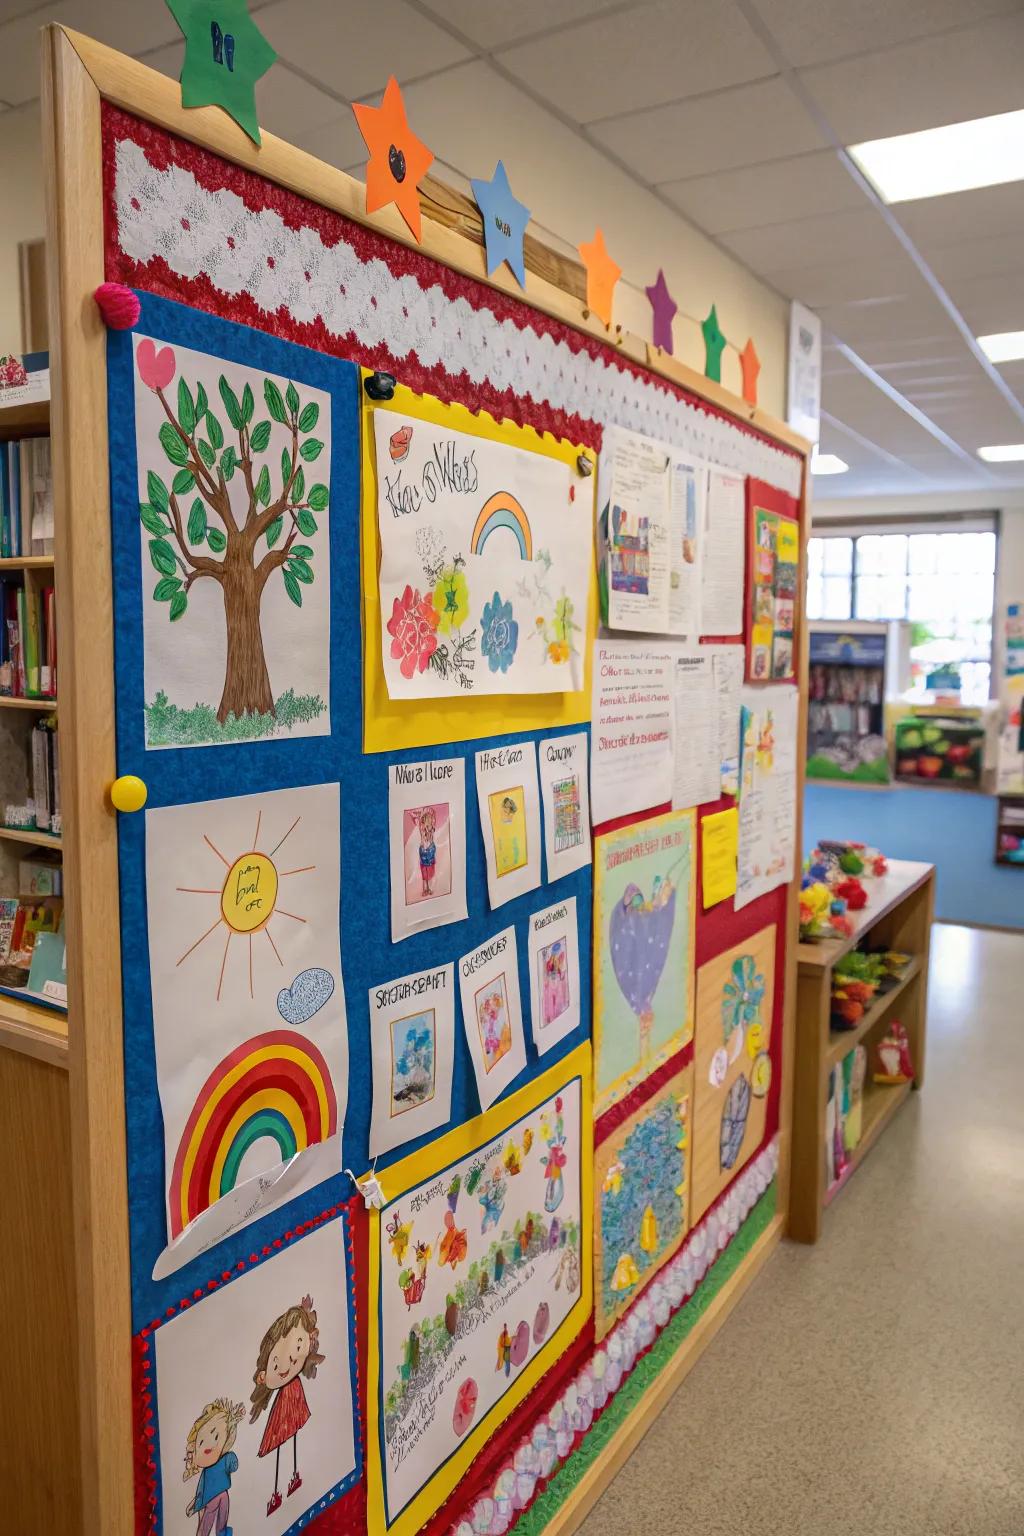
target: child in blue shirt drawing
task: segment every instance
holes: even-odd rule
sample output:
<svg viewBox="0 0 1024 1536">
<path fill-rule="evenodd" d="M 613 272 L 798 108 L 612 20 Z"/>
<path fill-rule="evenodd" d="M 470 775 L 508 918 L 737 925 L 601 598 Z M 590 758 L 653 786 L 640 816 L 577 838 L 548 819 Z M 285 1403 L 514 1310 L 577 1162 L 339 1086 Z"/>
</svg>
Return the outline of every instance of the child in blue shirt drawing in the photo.
<svg viewBox="0 0 1024 1536">
<path fill-rule="evenodd" d="M 198 1475 L 199 1480 L 194 1497 L 186 1510 L 186 1516 L 198 1515 L 197 1536 L 231 1536 L 231 1528 L 228 1524 L 231 1478 L 238 1468 L 238 1460 L 232 1449 L 239 1424 L 244 1416 L 244 1406 L 223 1398 L 207 1404 L 187 1436 L 184 1481 Z"/>
</svg>

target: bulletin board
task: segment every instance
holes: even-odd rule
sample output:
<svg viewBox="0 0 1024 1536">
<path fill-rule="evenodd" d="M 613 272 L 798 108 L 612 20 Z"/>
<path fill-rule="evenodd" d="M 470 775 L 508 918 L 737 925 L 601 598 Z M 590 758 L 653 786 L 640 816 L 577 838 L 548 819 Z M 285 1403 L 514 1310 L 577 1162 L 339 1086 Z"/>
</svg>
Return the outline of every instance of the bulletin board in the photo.
<svg viewBox="0 0 1024 1536">
<path fill-rule="evenodd" d="M 590 748 L 590 653 L 596 629 L 596 573 L 576 609 L 579 686 L 551 693 L 401 704 L 383 694 L 374 417 L 452 428 L 496 445 L 522 444 L 565 471 L 592 539 L 594 468 L 606 425 L 645 432 L 800 498 L 805 456 L 784 429 L 668 362 L 653 370 L 641 343 L 610 338 L 558 285 L 530 275 L 525 299 L 504 279 L 485 282 L 479 247 L 448 231 L 412 250 L 390 214 L 368 218 L 355 184 L 266 136 L 258 154 L 212 111 L 184 114 L 169 83 L 83 39 L 52 33 L 50 71 L 62 83 L 51 132 L 60 150 L 62 313 L 69 318 L 100 279 L 130 288 L 141 304 L 131 328 L 66 335 L 61 407 L 71 438 L 86 442 L 85 397 L 107 400 L 85 473 L 66 465 L 64 520 L 91 531 L 90 562 L 64 572 L 77 635 L 97 591 L 109 595 L 110 629 L 90 642 L 117 739 L 69 753 L 68 779 L 83 805 L 116 772 L 145 780 L 147 807 L 138 815 L 84 815 L 68 839 L 69 864 L 108 888 L 103 914 L 80 905 L 72 989 L 97 1066 L 80 1090 L 79 1133 L 93 1207 L 124 1228 L 125 1248 L 90 1246 L 87 1262 L 110 1298 L 101 1315 L 86 1296 L 85 1353 L 115 1407 L 91 1441 L 93 1527 L 118 1535 L 178 1530 L 187 1500 L 173 1473 L 215 1407 L 238 1445 L 231 1499 L 271 1536 L 302 1528 L 447 1532 L 491 1487 L 514 1448 L 563 1403 L 603 1335 L 668 1268 L 692 1235 L 695 974 L 702 964 L 774 923 L 770 1084 L 761 1132 L 744 1165 L 785 1134 L 789 886 L 745 907 L 700 907 L 700 819 L 733 803 L 725 797 L 689 813 L 689 916 L 684 1015 L 650 1073 L 632 1073 L 596 1124 L 592 1106 L 594 872 L 589 862 L 564 872 L 539 853 L 540 882 L 494 904 L 496 850 L 477 809 L 477 760 L 561 740 L 583 765 Z M 398 1413 L 384 1373 L 407 1384 L 437 1343 L 430 1328 L 398 1349 L 395 1317 L 435 1292 L 486 1234 L 476 1279 L 497 1328 L 487 1384 L 452 1378 L 448 1422 L 459 1448 L 389 1489 L 382 1446 Z M 465 913 L 394 936 L 388 802 L 405 769 L 447 764 L 464 787 Z M 449 1088 L 411 1136 L 376 1137 L 371 1020 L 375 993 L 427 972 L 451 997 Z M 612 1287 L 595 1312 L 595 1245 L 616 1163 L 675 1137 L 679 1178 L 640 1210 L 643 1286 Z M 492 952 L 500 939 L 516 947 L 502 984 L 518 990 L 524 1030 L 493 1097 L 466 1021 L 466 957 Z M 574 928 L 576 1009 L 571 1028 L 541 1040 L 535 1018 L 537 919 L 551 910 Z M 256 645 L 243 598 L 208 602 L 202 561 L 230 553 L 249 528 L 254 564 L 273 584 Z M 227 429 L 235 431 L 250 517 L 233 529 L 206 454 L 223 474 Z M 173 1364 L 224 1331 L 235 1336 L 217 1369 L 194 1403 Z M 493 1303 L 519 1265 L 525 1288 L 545 1265 L 553 1295 L 506 1317 Z M 269 688 L 274 725 L 255 737 L 224 728 L 238 699 Z M 276 1137 L 283 1167 L 249 1200 L 246 1156 L 257 1133 Z M 436 1328 L 454 1339 L 477 1299 L 456 1288 L 438 1300 Z M 102 1177 L 92 1169 L 102 1119 L 124 1102 Z M 395 399 L 370 407 L 365 380 L 383 368 L 399 379 Z M 782 1232 L 782 1184 L 756 1239 L 761 1256 Z M 269 1389 L 283 1341 L 305 1362 L 284 1388 Z M 103 219 L 71 202 L 74 177 L 95 189 Z M 381 1210 L 368 1212 L 355 1187 L 367 1174 L 379 1181 Z M 132 1381 L 119 1377 L 116 1351 L 131 1339 Z M 412 1237 L 414 1205 L 439 1229 Z M 164 426 L 196 445 L 182 462 Z M 97 164 L 81 121 L 94 125 L 103 152 Z"/>
</svg>

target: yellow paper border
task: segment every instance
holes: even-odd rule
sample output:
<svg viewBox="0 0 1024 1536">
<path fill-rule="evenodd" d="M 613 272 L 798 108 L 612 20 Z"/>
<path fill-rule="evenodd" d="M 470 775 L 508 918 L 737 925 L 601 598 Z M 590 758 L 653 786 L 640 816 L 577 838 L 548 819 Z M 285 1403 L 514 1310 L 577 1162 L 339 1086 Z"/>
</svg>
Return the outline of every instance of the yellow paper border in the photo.
<svg viewBox="0 0 1024 1536">
<path fill-rule="evenodd" d="M 696 809 L 679 809 L 632 823 L 595 839 L 593 859 L 593 893 L 594 921 L 592 942 L 593 1049 L 595 1118 L 617 1102 L 687 1044 L 693 1038 L 695 1011 L 695 982 L 696 882 L 698 857 Z M 604 1090 L 599 1092 L 596 1076 L 602 1038 L 603 1002 L 601 978 L 601 950 L 606 918 L 606 902 L 602 869 L 602 852 L 608 846 L 635 837 L 642 826 L 645 830 L 661 827 L 670 822 L 678 823 L 689 819 L 691 850 L 689 890 L 690 912 L 686 993 L 686 1015 L 681 1027 L 647 1063 L 637 1062 Z"/>
<path fill-rule="evenodd" d="M 371 753 L 437 745 L 534 729 L 559 730 L 590 721 L 592 650 L 597 628 L 597 588 L 594 552 L 596 457 L 593 451 L 506 420 L 499 422 L 485 412 L 474 413 L 460 403 L 447 404 L 398 384 L 392 401 L 374 403 L 361 388 L 361 490 L 360 523 L 363 660 L 363 752 Z M 578 692 L 542 694 L 474 695 L 435 699 L 391 700 L 384 679 L 378 570 L 380 558 L 377 518 L 377 484 L 373 413 L 382 410 L 509 446 L 544 454 L 574 469 L 581 454 L 590 461 L 594 470 L 589 479 L 576 473 L 575 485 L 581 518 L 586 513 L 591 562 L 586 618 L 580 642 L 584 660 L 584 685 Z M 362 369 L 362 380 L 371 371 Z"/>
<path fill-rule="evenodd" d="M 578 1299 L 564 1320 L 503 1396 L 479 1422 L 451 1456 L 388 1525 L 386 1521 L 378 1403 L 380 1380 L 379 1310 L 381 1281 L 380 1210 L 369 1212 L 369 1284 L 367 1398 L 367 1490 L 369 1530 L 396 1536 L 413 1536 L 446 1501 L 499 1422 L 507 1418 L 528 1395 L 589 1320 L 593 1306 L 593 1119 L 591 1093 L 592 1060 L 590 1044 L 586 1041 L 567 1056 L 505 1100 L 380 1174 L 389 1204 L 452 1163 L 466 1157 L 550 1099 L 576 1077 L 580 1078 L 580 1254 L 581 1288 Z"/>
</svg>

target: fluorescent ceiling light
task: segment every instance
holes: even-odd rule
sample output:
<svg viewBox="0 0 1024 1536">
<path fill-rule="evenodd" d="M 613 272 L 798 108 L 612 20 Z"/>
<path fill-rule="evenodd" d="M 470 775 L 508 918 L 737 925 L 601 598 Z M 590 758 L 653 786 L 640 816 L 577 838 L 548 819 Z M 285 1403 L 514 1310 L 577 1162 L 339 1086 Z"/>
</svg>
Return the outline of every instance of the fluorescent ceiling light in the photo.
<svg viewBox="0 0 1024 1536">
<path fill-rule="evenodd" d="M 849 153 L 886 203 L 924 198 L 1024 179 L 1024 109 L 864 143 L 850 147 Z"/>
<path fill-rule="evenodd" d="M 981 447 L 978 451 L 979 457 L 985 461 L 995 463 L 1024 461 L 1024 443 L 1019 444 L 1004 444 Z"/>
<path fill-rule="evenodd" d="M 997 363 L 1024 359 L 1024 331 L 1012 331 L 976 337 L 978 344 L 990 360 Z"/>
<path fill-rule="evenodd" d="M 833 453 L 820 453 L 816 448 L 812 454 L 811 467 L 812 475 L 819 476 L 835 475 L 847 472 L 849 467 L 847 463 Z"/>
</svg>

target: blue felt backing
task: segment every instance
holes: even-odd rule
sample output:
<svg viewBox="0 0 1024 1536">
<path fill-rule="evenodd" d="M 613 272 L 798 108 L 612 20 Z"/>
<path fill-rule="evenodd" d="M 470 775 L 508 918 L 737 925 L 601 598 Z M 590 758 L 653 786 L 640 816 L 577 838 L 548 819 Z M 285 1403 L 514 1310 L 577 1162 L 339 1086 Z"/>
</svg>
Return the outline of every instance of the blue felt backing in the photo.
<svg viewBox="0 0 1024 1536">
<path fill-rule="evenodd" d="M 142 313 L 136 329 L 158 341 L 191 348 L 329 392 L 332 412 L 330 492 L 331 734 L 218 747 L 145 749 L 142 610 L 156 577 L 143 563 L 138 512 L 132 333 L 110 332 L 108 343 L 118 773 L 136 773 L 147 783 L 149 808 L 340 780 L 342 813 L 341 950 L 349 1033 L 350 1071 L 343 1164 L 362 1174 L 367 1168 L 371 1089 L 367 995 L 369 988 L 415 970 L 457 959 L 512 922 L 516 926 L 528 1064 L 508 1093 L 572 1051 L 589 1034 L 592 885 L 590 865 L 490 912 L 476 798 L 474 753 L 479 746 L 557 734 L 549 730 L 397 753 L 362 754 L 359 522 L 360 472 L 359 438 L 360 382 L 356 366 L 142 292 Z M 163 1131 L 156 1076 L 148 951 L 144 814 L 119 818 L 121 924 L 133 1329 L 146 1325 L 237 1260 L 352 1193 L 343 1174 L 253 1223 L 158 1284 L 149 1277 L 167 1239 Z M 457 755 L 466 759 L 468 919 L 413 935 L 393 946 L 390 937 L 387 789 L 389 764 Z M 578 900 L 582 1025 L 539 1060 L 529 1029 L 528 914 L 570 895 Z M 377 1172 L 480 1111 L 458 1000 L 451 1121 L 379 1159 Z"/>
</svg>

